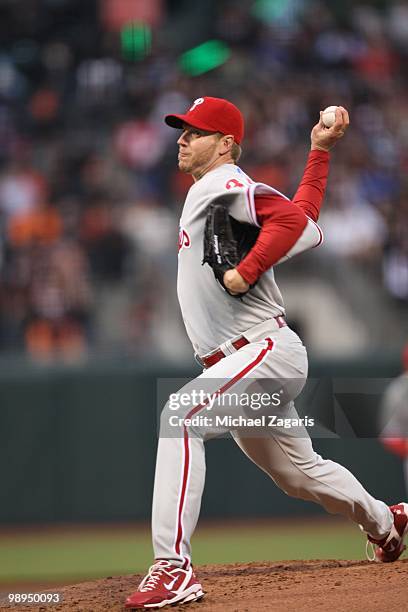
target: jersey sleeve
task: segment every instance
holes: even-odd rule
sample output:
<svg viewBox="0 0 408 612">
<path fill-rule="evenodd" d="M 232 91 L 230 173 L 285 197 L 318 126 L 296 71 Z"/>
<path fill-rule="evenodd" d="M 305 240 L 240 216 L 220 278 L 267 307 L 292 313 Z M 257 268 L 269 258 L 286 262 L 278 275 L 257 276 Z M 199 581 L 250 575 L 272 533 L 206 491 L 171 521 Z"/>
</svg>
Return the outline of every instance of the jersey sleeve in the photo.
<svg viewBox="0 0 408 612">
<path fill-rule="evenodd" d="M 302 210 L 291 202 L 278 195 L 264 195 L 255 197 L 255 209 L 257 220 L 260 224 L 261 230 L 254 246 L 248 254 L 237 267 L 240 274 L 249 284 L 253 284 L 264 272 L 276 263 L 288 257 L 307 230 L 308 220 Z"/>
<path fill-rule="evenodd" d="M 327 180 L 329 156 L 326 152 L 312 151 L 309 155 L 301 183 L 292 201 L 275 189 L 262 183 L 255 183 L 242 172 L 224 178 L 222 189 L 224 196 L 228 198 L 229 214 L 240 223 L 248 223 L 260 228 L 259 236 L 254 246 L 236 268 L 248 283 L 253 284 L 269 268 L 294 256 L 319 245 L 323 240 L 323 234 L 316 222 L 321 208 Z"/>
</svg>

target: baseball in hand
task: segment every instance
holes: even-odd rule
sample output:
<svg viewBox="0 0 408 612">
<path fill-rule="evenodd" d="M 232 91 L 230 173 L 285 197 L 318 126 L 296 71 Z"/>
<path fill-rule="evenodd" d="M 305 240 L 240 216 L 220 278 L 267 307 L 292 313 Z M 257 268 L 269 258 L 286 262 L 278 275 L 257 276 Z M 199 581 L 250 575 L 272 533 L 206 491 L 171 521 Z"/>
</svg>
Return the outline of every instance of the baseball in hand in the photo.
<svg viewBox="0 0 408 612">
<path fill-rule="evenodd" d="M 324 110 L 322 114 L 322 118 L 324 125 L 328 128 L 332 127 L 334 125 L 336 117 L 335 116 L 335 112 L 337 108 L 337 106 L 330 106 L 325 109 Z"/>
</svg>

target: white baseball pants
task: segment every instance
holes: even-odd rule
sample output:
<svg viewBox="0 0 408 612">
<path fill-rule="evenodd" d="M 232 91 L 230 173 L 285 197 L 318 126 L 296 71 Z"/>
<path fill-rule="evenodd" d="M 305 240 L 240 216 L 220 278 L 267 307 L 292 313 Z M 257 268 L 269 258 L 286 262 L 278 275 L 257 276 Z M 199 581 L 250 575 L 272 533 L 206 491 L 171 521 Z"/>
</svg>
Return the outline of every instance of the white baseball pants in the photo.
<svg viewBox="0 0 408 612">
<path fill-rule="evenodd" d="M 187 566 L 191 560 L 191 548 L 190 541 L 198 520 L 205 478 L 205 441 L 213 436 L 230 431 L 237 444 L 250 459 L 270 476 L 275 483 L 289 495 L 318 503 L 331 513 L 342 515 L 361 525 L 366 532 L 375 538 L 381 538 L 388 534 L 393 523 L 392 515 L 387 505 L 371 496 L 348 470 L 333 461 L 325 460 L 314 451 L 307 431 L 302 425 L 291 432 L 277 428 L 266 427 L 256 431 L 227 425 L 214 427 L 214 418 L 217 414 L 231 416 L 236 415 L 236 407 L 222 407 L 214 405 L 209 412 L 206 402 L 182 407 L 173 412 L 168 403 L 162 413 L 153 498 L 152 529 L 155 559 L 167 559 L 176 565 Z M 206 392 L 210 389 L 215 397 L 238 389 L 241 393 L 263 379 L 290 381 L 285 390 L 285 404 L 274 412 L 285 418 L 298 418 L 293 401 L 305 384 L 307 373 L 307 357 L 305 348 L 297 335 L 288 326 L 278 329 L 271 325 L 271 330 L 236 352 L 231 346 L 231 353 L 183 388 L 181 392 L 188 393 L 204 384 Z M 169 426 L 169 417 L 183 417 L 179 420 L 208 415 L 213 419 L 187 426 L 172 418 L 175 425 Z"/>
</svg>

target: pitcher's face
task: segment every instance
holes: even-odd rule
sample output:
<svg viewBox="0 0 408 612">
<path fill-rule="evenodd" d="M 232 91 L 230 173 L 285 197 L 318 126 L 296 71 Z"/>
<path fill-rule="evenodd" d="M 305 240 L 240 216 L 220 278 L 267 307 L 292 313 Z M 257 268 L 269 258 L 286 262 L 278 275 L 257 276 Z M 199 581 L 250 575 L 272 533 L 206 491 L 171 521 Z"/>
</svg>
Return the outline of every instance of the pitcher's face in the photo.
<svg viewBox="0 0 408 612">
<path fill-rule="evenodd" d="M 203 131 L 188 125 L 184 125 L 182 133 L 177 142 L 179 146 L 178 165 L 181 171 L 198 177 L 205 173 L 220 157 L 220 134 Z"/>
</svg>

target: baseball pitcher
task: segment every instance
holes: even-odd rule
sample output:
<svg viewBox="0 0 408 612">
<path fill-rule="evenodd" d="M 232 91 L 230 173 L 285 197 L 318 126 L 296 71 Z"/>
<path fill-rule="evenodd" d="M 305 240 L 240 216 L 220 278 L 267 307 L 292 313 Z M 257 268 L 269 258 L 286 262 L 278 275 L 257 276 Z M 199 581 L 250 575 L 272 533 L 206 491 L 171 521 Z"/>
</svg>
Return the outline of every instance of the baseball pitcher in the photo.
<svg viewBox="0 0 408 612">
<path fill-rule="evenodd" d="M 198 519 L 205 478 L 205 440 L 229 432 L 242 451 L 282 489 L 289 495 L 321 504 L 328 512 L 343 515 L 361 526 L 374 548 L 373 560 L 384 562 L 397 560 L 405 548 L 404 539 L 408 531 L 408 504 L 402 503 L 390 507 L 370 495 L 347 469 L 318 455 L 313 449 L 306 425 L 297 415 L 294 400 L 304 386 L 308 368 L 306 351 L 299 337 L 286 324 L 284 303 L 274 277 L 273 266 L 322 243 L 322 233 L 317 223 L 327 181 L 330 150 L 344 134 L 350 121 L 346 109 L 338 106 L 334 126 L 326 128 L 321 118 L 311 131 L 311 149 L 302 179 L 294 198 L 290 200 L 271 186 L 255 182 L 238 166 L 244 132 L 244 120 L 238 108 L 227 100 L 210 97 L 197 98 L 185 114 L 169 115 L 164 119 L 168 125 L 180 130 L 178 168 L 193 177 L 194 183 L 188 192 L 180 218 L 179 241 L 178 295 L 185 328 L 204 372 L 175 395 L 192 398 L 179 406 L 172 396 L 162 412 L 154 488 L 152 526 L 155 560 L 136 592 L 126 599 L 126 607 L 132 609 L 160 608 L 168 605 L 196 601 L 204 595 L 203 589 L 192 568 L 190 541 Z M 268 383 L 271 397 L 278 398 L 279 409 L 264 408 L 255 419 L 238 403 L 243 394 L 264 389 Z M 235 404 L 222 401 L 235 392 Z M 282 427 L 270 427 L 273 417 Z M 282 424 L 294 424 L 289 434 Z"/>
</svg>

